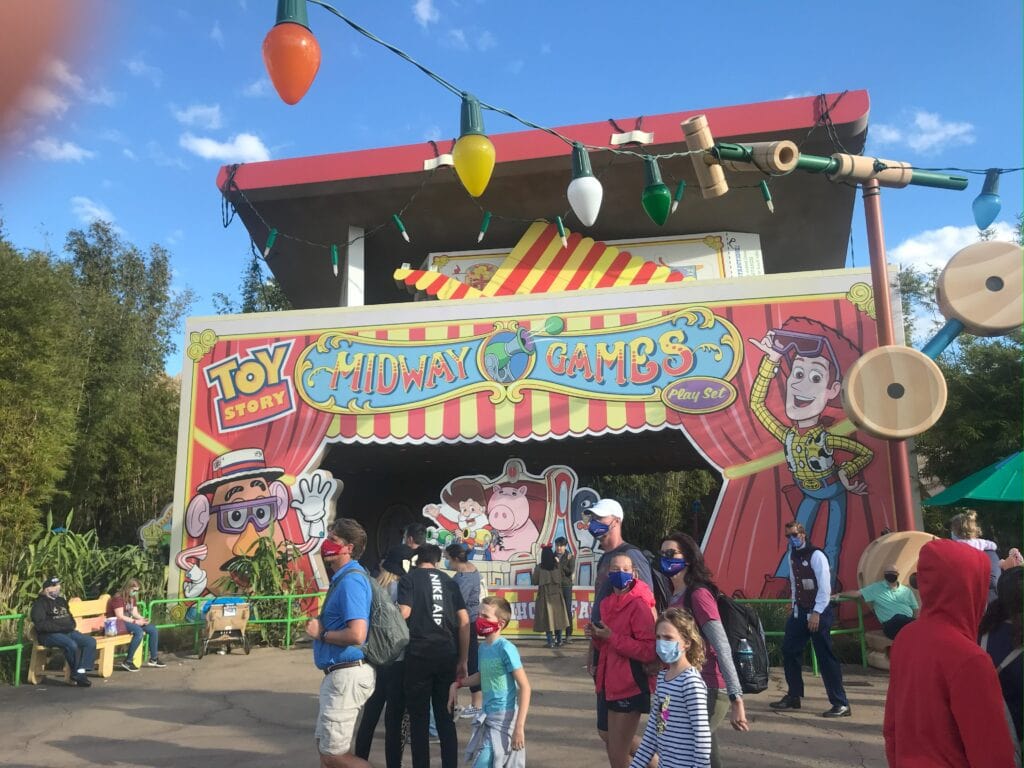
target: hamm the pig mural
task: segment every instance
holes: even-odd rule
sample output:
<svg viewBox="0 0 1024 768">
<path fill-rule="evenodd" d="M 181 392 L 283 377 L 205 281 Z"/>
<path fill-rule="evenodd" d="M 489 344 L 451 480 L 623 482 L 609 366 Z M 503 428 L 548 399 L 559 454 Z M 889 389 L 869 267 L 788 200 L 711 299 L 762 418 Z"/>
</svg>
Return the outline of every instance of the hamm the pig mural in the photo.
<svg viewBox="0 0 1024 768">
<path fill-rule="evenodd" d="M 440 493 L 441 503 L 426 504 L 422 513 L 429 521 L 428 540 L 443 547 L 453 543 L 464 543 L 469 550 L 469 557 L 491 586 L 529 586 L 534 568 L 539 561 L 540 548 L 553 546 L 555 539 L 565 537 L 577 564 L 576 584 L 589 587 L 597 549 L 592 537 L 585 533 L 583 509 L 596 494 L 590 489 L 578 489 L 576 472 L 566 466 L 550 466 L 539 475 L 530 475 L 521 459 L 509 459 L 499 477 L 463 476 L 451 480 Z"/>
</svg>

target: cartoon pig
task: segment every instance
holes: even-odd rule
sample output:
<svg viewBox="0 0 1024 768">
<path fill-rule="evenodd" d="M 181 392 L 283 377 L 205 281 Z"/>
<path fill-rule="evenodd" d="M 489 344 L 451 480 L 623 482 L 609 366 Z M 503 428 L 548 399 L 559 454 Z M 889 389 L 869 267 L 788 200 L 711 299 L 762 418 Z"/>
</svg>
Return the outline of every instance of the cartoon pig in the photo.
<svg viewBox="0 0 1024 768">
<path fill-rule="evenodd" d="M 496 560 L 509 560 L 513 554 L 521 552 L 528 553 L 539 538 L 539 532 L 529 513 L 529 502 L 526 496 L 527 486 L 516 488 L 499 486 L 495 488 L 487 504 L 488 521 L 494 532 L 496 542 L 491 545 L 491 559 Z"/>
</svg>

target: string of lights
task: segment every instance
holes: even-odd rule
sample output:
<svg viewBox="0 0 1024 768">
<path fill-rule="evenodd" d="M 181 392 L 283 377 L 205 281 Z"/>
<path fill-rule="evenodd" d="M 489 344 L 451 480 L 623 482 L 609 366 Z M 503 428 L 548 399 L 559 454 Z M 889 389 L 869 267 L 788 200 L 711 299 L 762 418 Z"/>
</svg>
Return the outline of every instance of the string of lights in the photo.
<svg viewBox="0 0 1024 768">
<path fill-rule="evenodd" d="M 637 118 L 633 132 L 626 132 L 611 118 L 609 123 L 625 141 L 624 146 L 598 145 L 581 142 L 498 105 L 482 101 L 405 52 L 355 22 L 325 0 L 308 0 L 342 21 L 354 31 L 410 64 L 445 90 L 461 99 L 460 135 L 450 153 L 455 173 L 482 215 L 477 241 L 482 241 L 493 218 L 526 223 L 541 220 L 554 221 L 565 243 L 564 220 L 571 210 L 585 227 L 593 226 L 600 210 L 604 188 L 592 169 L 590 153 L 608 152 L 609 161 L 599 174 L 603 177 L 616 158 L 624 156 L 643 161 L 646 180 L 640 202 L 651 219 L 660 227 L 681 203 L 688 183 L 668 175 L 675 187 L 674 194 L 664 182 L 658 161 L 690 157 L 702 195 L 706 198 L 718 197 L 731 189 L 721 167 L 756 172 L 762 177 L 754 184 L 731 185 L 733 189 L 758 189 L 769 211 L 775 213 L 770 183 L 797 170 L 826 176 L 830 182 L 851 184 L 878 176 L 883 186 L 901 187 L 910 184 L 961 190 L 967 187 L 967 178 L 943 175 L 949 172 L 986 175 L 983 191 L 974 202 L 975 219 L 980 229 L 986 229 L 999 213 L 998 180 L 1002 174 L 1024 170 L 1020 168 L 961 169 L 957 168 L 921 168 L 905 163 L 850 154 L 843 145 L 831 114 L 848 91 L 843 91 L 829 104 L 824 94 L 819 95 L 818 119 L 799 143 L 777 142 L 749 146 L 715 143 L 703 115 L 683 122 L 686 150 L 653 153 L 632 135 L 641 133 L 642 117 Z M 482 110 L 498 113 L 524 126 L 557 138 L 571 148 L 572 179 L 566 191 L 570 209 L 554 217 L 527 218 L 495 212 L 478 203 L 490 180 L 496 161 L 495 147 L 484 131 Z M 308 24 L 307 0 L 279 0 L 276 23 L 264 39 L 263 56 L 271 80 L 280 97 L 288 104 L 296 104 L 310 88 L 320 66 L 320 48 Z M 271 256 L 278 238 L 329 251 L 336 276 L 338 272 L 338 252 L 393 225 L 406 242 L 412 241 L 402 217 L 443 163 L 435 163 L 405 204 L 388 219 L 344 243 L 321 243 L 277 230 L 263 216 L 234 180 L 239 166 L 231 166 L 223 188 L 222 217 L 225 228 L 237 213 L 230 195 L 243 202 L 268 232 L 262 252 L 264 261 Z M 829 158 L 803 154 L 801 147 L 823 126 L 835 153 Z M 764 161 L 766 148 L 789 143 L 794 161 L 783 166 Z M 434 157 L 441 159 L 436 142 L 430 141 Z"/>
</svg>

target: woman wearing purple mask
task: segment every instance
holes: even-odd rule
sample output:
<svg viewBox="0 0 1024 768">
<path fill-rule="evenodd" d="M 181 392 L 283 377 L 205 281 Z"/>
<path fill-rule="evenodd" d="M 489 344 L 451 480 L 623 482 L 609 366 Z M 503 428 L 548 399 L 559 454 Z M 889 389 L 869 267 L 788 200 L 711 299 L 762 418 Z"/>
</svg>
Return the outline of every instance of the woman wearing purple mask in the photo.
<svg viewBox="0 0 1024 768">
<path fill-rule="evenodd" d="M 712 735 L 711 768 L 720 768 L 722 764 L 718 751 L 715 729 L 728 715 L 732 727 L 739 731 L 749 731 L 740 682 L 733 662 L 731 648 L 721 620 L 717 604 L 718 589 L 713 582 L 713 576 L 706 566 L 699 546 L 688 534 L 673 531 L 662 543 L 658 563 L 660 571 L 671 579 L 673 590 L 672 607 L 680 607 L 692 614 L 701 632 L 708 653 L 700 673 L 708 687 L 708 715 Z"/>
<path fill-rule="evenodd" d="M 607 577 L 612 591 L 602 602 L 601 623 L 588 624 L 587 631 L 598 654 L 595 682 L 596 694 L 604 699 L 607 710 L 607 735 L 606 749 L 611 768 L 629 768 L 631 750 L 641 714 L 649 711 L 654 682 L 644 666 L 656 660 L 654 596 L 649 586 L 635 575 L 633 562 L 629 554 L 618 554 L 611 559 Z"/>
</svg>

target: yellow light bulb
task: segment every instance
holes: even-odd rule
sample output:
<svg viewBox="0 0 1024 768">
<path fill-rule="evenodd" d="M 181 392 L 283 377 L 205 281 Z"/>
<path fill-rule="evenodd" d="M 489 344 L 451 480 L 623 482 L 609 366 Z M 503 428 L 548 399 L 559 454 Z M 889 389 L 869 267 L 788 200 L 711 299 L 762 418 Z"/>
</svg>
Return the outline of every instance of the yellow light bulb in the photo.
<svg viewBox="0 0 1024 768">
<path fill-rule="evenodd" d="M 492 141 L 484 134 L 467 134 L 460 137 L 454 146 L 452 154 L 456 173 L 470 195 L 477 198 L 482 195 L 488 185 L 495 163 L 495 151 Z"/>
</svg>

